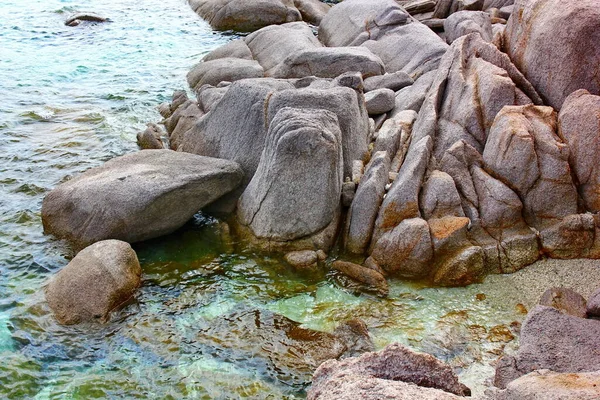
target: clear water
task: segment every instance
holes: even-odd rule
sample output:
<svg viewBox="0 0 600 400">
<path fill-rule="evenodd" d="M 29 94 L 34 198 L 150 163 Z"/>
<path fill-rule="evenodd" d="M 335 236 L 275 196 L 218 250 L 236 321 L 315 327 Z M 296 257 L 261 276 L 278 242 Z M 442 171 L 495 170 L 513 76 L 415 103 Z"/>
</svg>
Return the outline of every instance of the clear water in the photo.
<svg viewBox="0 0 600 400">
<path fill-rule="evenodd" d="M 359 316 L 367 322 L 378 348 L 395 341 L 429 352 L 453 364 L 465 382 L 479 392 L 494 369 L 490 364 L 515 334 L 523 317 L 509 288 L 498 292 L 502 281 L 460 289 L 433 289 L 394 280 L 389 300 L 383 300 L 345 290 L 337 276 L 323 272 L 310 276 L 301 276 L 275 258 L 256 255 L 240 248 L 233 252 L 221 242 L 217 221 L 200 215 L 176 234 L 135 246 L 143 266 L 143 284 L 136 303 L 123 310 L 108 325 L 65 327 L 57 326 L 45 304 L 41 288 L 45 280 L 68 262 L 69 250 L 64 244 L 43 235 L 40 217 L 41 202 L 45 194 L 64 179 L 119 155 L 136 150 L 135 133 L 159 118 L 156 106 L 169 98 L 173 90 L 185 87 L 185 73 L 203 54 L 231 39 L 231 35 L 215 33 L 189 9 L 184 0 L 127 0 L 85 1 L 51 0 L 1 0 L 0 11 L 0 323 L 0 398 L 62 399 L 119 398 L 302 398 L 309 378 L 304 375 L 285 380 L 272 366 L 247 354 L 220 352 L 197 339 L 197 329 L 241 307 L 266 309 L 285 315 L 309 328 L 330 331 L 342 320 Z M 63 26 L 64 18 L 75 11 L 93 11 L 110 18 L 113 22 L 72 28 Z M 481 292 L 495 293 L 483 299 Z"/>
</svg>

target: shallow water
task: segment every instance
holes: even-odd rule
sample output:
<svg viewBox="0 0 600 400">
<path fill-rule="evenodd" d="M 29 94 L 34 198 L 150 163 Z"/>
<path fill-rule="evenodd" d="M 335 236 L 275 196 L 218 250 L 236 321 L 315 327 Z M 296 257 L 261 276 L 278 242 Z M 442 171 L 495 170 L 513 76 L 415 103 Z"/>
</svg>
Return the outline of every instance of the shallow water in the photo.
<svg viewBox="0 0 600 400">
<path fill-rule="evenodd" d="M 197 339 L 198 327 L 240 308 L 261 308 L 282 314 L 310 328 L 331 332 L 340 321 L 358 316 L 367 322 L 378 348 L 395 341 L 432 353 L 454 365 L 465 383 L 478 392 L 494 370 L 490 366 L 506 343 L 513 344 L 523 312 L 511 298 L 511 288 L 500 289 L 484 284 L 462 289 L 435 289 L 398 281 L 392 282 L 389 300 L 352 293 L 335 274 L 322 272 L 302 277 L 277 259 L 238 249 L 234 252 L 221 242 L 217 221 L 200 215 L 175 234 L 135 246 L 142 264 L 144 284 L 135 303 L 122 310 L 109 325 L 62 327 L 56 324 L 44 303 L 40 288 L 46 279 L 68 262 L 69 250 L 63 243 L 43 235 L 40 217 L 42 196 L 64 179 L 121 154 L 136 150 L 135 135 L 148 122 L 160 120 L 155 106 L 169 98 L 173 90 L 185 87 L 185 74 L 201 55 L 231 39 L 232 35 L 215 33 L 189 9 L 184 0 L 114 0 L 101 2 L 46 0 L 3 0 L 0 10 L 0 204 L 0 398 L 273 398 L 303 398 L 307 377 L 284 377 L 259 358 L 218 351 Z M 63 20 L 75 11 L 94 11 L 110 18 L 113 22 L 65 28 Z"/>
</svg>

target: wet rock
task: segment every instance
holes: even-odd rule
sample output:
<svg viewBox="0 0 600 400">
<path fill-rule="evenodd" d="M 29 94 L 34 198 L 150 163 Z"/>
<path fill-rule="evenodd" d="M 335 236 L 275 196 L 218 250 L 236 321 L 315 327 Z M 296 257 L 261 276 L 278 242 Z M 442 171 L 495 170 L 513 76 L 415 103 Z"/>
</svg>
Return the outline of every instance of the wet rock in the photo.
<svg viewBox="0 0 600 400">
<path fill-rule="evenodd" d="M 377 89 L 369 92 L 365 94 L 365 98 L 366 108 L 369 115 L 377 115 L 385 113 L 393 109 L 395 105 L 395 94 L 392 90 L 383 88 L 385 89 Z"/>
<path fill-rule="evenodd" d="M 193 10 L 203 18 L 208 21 L 212 28 L 218 30 L 233 30 L 241 32 L 251 32 L 266 26 L 276 24 L 282 24 L 287 22 L 300 21 L 302 17 L 292 0 L 190 0 L 189 3 Z"/>
<path fill-rule="evenodd" d="M 377 265 L 391 275 L 407 278 L 421 278 L 429 276 L 432 270 L 433 248 L 429 226 L 426 221 L 419 218 L 404 219 L 400 224 L 382 236 L 374 245 L 370 259 Z"/>
<path fill-rule="evenodd" d="M 509 383 L 505 390 L 499 392 L 494 399 L 499 400 L 528 400 L 532 399 L 541 400 L 592 400 L 600 398 L 600 372 L 564 373 L 558 373 L 545 369 L 541 369 L 530 373 L 519 378 Z"/>
<path fill-rule="evenodd" d="M 574 373 L 596 371 L 600 370 L 600 354 L 597 350 L 600 344 L 600 321 L 580 318 L 567 314 L 562 313 L 553 307 L 536 306 L 528 315 L 521 328 L 520 347 L 515 356 L 503 356 L 497 365 L 494 383 L 497 387 L 504 388 L 514 379 L 538 369 L 550 369 L 556 372 L 567 372 Z"/>
<path fill-rule="evenodd" d="M 75 26 L 79 25 L 82 21 L 93 22 L 104 22 L 108 21 L 108 19 L 97 14 L 93 13 L 77 13 L 65 19 L 65 25 L 70 26 Z"/>
<path fill-rule="evenodd" d="M 493 35 L 490 15 L 488 13 L 480 11 L 460 11 L 453 14 L 446 19 L 444 23 L 444 30 L 446 34 L 446 41 L 450 44 L 460 37 L 475 32 L 480 34 L 483 40 L 488 42 L 492 42 Z"/>
<path fill-rule="evenodd" d="M 318 257 L 316 252 L 311 250 L 305 250 L 301 251 L 296 251 L 287 253 L 284 258 L 286 262 L 293 266 L 296 270 L 314 269 L 317 267 Z"/>
<path fill-rule="evenodd" d="M 151 123 L 149 123 L 144 131 L 137 133 L 137 140 L 138 146 L 142 149 L 163 149 L 164 147 L 161 139 L 164 133 L 158 125 Z"/>
<path fill-rule="evenodd" d="M 600 316 L 600 289 L 594 292 L 589 298 L 587 304 L 586 311 L 588 319 L 589 318 L 599 318 Z"/>
<path fill-rule="evenodd" d="M 87 247 L 77 254 L 68 265 L 51 278 L 45 289 L 46 299 L 55 316 L 59 323 L 67 325 L 89 322 L 107 322 L 110 312 L 131 298 L 140 285 L 141 279 L 141 268 L 136 254 L 129 244 L 118 240 L 104 240 Z"/>
<path fill-rule="evenodd" d="M 248 60 L 237 58 L 220 58 L 209 61 L 204 61 L 196 65 L 188 72 L 187 77 L 188 84 L 192 89 L 196 89 L 206 84 L 215 86 L 223 81 L 233 82 L 234 81 L 247 78 L 259 78 L 264 76 L 264 70 L 258 62 L 253 60 Z"/>
<path fill-rule="evenodd" d="M 559 135 L 569 147 L 569 163 L 576 178 L 578 189 L 588 211 L 595 212 L 600 212 L 600 166 L 597 160 L 597 156 L 600 152 L 600 96 L 591 95 L 587 90 L 578 90 L 567 97 L 559 114 Z"/>
<path fill-rule="evenodd" d="M 385 75 L 373 76 L 365 79 L 364 84 L 364 91 L 368 92 L 373 90 L 386 88 L 395 91 L 397 91 L 414 83 L 413 79 L 406 73 L 401 71 L 396 71 L 398 72 L 383 74 Z"/>
<path fill-rule="evenodd" d="M 277 78 L 300 78 L 308 76 L 314 76 L 324 78 L 334 78 L 348 71 L 358 71 L 365 77 L 380 75 L 385 72 L 384 66 L 381 60 L 369 50 L 363 47 L 315 47 L 317 48 L 307 49 L 291 54 L 268 73 L 271 76 Z"/>
<path fill-rule="evenodd" d="M 112 159 L 100 167 L 93 168 L 53 189 L 44 199 L 42 206 L 42 220 L 45 232 L 68 240 L 77 247 L 81 248 L 98 241 L 111 238 L 123 240 L 131 243 L 161 236 L 172 232 L 189 220 L 196 212 L 238 186 L 242 178 L 242 172 L 238 164 L 230 161 L 165 150 L 144 150 Z"/>
<path fill-rule="evenodd" d="M 540 229 L 558 222 L 566 216 L 577 213 L 577 193 L 572 181 L 570 168 L 568 163 L 569 153 L 568 146 L 560 141 L 556 133 L 556 114 L 551 108 L 529 105 L 517 107 L 505 107 L 498 115 L 490 132 L 483 155 L 484 160 L 490 169 L 504 182 L 514 189 L 523 201 L 524 210 L 523 214 L 528 224 Z"/>
<path fill-rule="evenodd" d="M 347 276 L 363 284 L 376 291 L 380 295 L 387 296 L 389 292 L 389 286 L 384 276 L 375 270 L 356 264 L 350 262 L 340 261 L 339 260 L 332 263 L 332 267 Z"/>
<path fill-rule="evenodd" d="M 535 87 L 546 102 L 557 110 L 561 109 L 564 100 L 575 90 L 584 89 L 596 95 L 600 95 L 600 83 L 597 78 L 600 74 L 600 48 L 596 45 L 600 40 L 600 11 L 596 0 L 583 0 L 566 4 L 563 0 L 515 0 L 513 13 L 508 22 L 505 33 L 505 50 L 515 64 Z M 563 56 L 569 53 L 569 57 Z"/>
<path fill-rule="evenodd" d="M 195 342 L 202 345 L 201 350 L 212 354 L 216 354 L 226 360 L 234 359 L 251 365 L 262 364 L 263 368 L 252 368 L 266 371 L 270 378 L 276 379 L 289 385 L 303 385 L 310 381 L 311 374 L 323 361 L 354 355 L 372 347 L 372 342 L 364 324 L 360 321 L 352 320 L 340 324 L 333 334 L 302 328 L 299 323 L 269 311 L 257 310 L 243 310 L 219 317 L 213 320 L 201 321 Z"/>
<path fill-rule="evenodd" d="M 460 382 L 450 367 L 428 354 L 416 353 L 398 344 L 391 344 L 379 352 L 367 353 L 359 357 L 346 359 L 341 361 L 330 360 L 324 363 L 318 368 L 313 377 L 313 384 L 309 391 L 307 398 L 311 400 L 324 399 L 354 399 L 358 398 L 373 399 L 387 398 L 442 399 L 453 399 L 470 394 L 470 390 Z M 395 393 L 398 397 L 388 397 Z M 409 383 L 414 385 L 406 385 L 400 383 Z M 429 390 L 420 390 L 424 388 L 432 388 Z M 348 394 L 347 390 L 354 390 Z"/>
<path fill-rule="evenodd" d="M 568 288 L 560 287 L 557 287 L 546 290 L 538 303 L 543 306 L 553 307 L 562 312 L 571 315 L 581 318 L 586 318 L 586 300 L 578 293 Z"/>
<path fill-rule="evenodd" d="M 301 247 L 328 250 L 333 241 L 340 215 L 340 199 L 342 183 L 342 139 L 337 116 L 330 111 L 313 109 L 307 110 L 285 107 L 277 112 L 270 124 L 263 153 L 255 175 L 239 200 L 237 216 L 241 226 L 247 228 L 259 246 L 272 249 Z"/>
</svg>

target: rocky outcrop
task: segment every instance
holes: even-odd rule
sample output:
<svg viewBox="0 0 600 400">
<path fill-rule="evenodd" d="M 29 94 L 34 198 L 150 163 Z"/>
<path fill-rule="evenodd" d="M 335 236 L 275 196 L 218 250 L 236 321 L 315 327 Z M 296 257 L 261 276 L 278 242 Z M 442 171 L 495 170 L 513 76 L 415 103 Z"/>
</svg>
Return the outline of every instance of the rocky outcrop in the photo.
<svg viewBox="0 0 600 400">
<path fill-rule="evenodd" d="M 502 357 L 497 366 L 494 384 L 501 388 L 505 388 L 508 383 L 521 376 L 539 369 L 549 369 L 556 372 L 575 373 L 596 371 L 600 370 L 600 354 L 598 350 L 600 343 L 600 321 L 580 318 L 567 314 L 562 313 L 554 307 L 536 306 L 528 315 L 522 326 L 520 341 L 520 347 L 515 357 L 506 355 Z"/>
<path fill-rule="evenodd" d="M 136 253 L 128 243 L 116 240 L 104 240 L 96 243 L 82 250 L 67 265 L 51 278 L 45 289 L 46 299 L 55 316 L 59 323 L 67 325 L 89 322 L 106 322 L 109 318 L 109 313 L 130 299 L 140 285 L 141 269 Z"/>
<path fill-rule="evenodd" d="M 505 390 L 499 392 L 494 398 L 496 400 L 593 400 L 600 398 L 600 371 L 593 372 L 571 373 L 558 373 L 545 369 L 532 372 L 517 379 L 509 383 Z"/>
<path fill-rule="evenodd" d="M 600 49 L 597 45 L 600 40 L 600 11 L 596 0 L 585 0 L 570 2 L 559 0 L 515 0 L 513 13 L 508 22 L 505 33 L 505 50 L 515 64 L 535 87 L 547 104 L 559 110 L 567 96 L 579 89 L 586 89 L 596 95 L 600 94 L 600 82 L 597 77 L 600 76 Z"/>
<path fill-rule="evenodd" d="M 390 393 L 396 393 L 402 399 L 406 398 L 433 399 L 453 399 L 470 394 L 470 390 L 464 385 L 460 383 L 451 368 L 428 354 L 416 353 L 398 344 L 392 344 L 378 352 L 365 354 L 360 357 L 347 359 L 340 361 L 330 360 L 322 364 L 315 372 L 313 378 L 313 384 L 308 393 L 308 400 L 339 399 L 350 399 L 363 398 L 368 399 L 389 398 Z M 430 390 L 420 390 L 424 388 L 430 388 Z M 385 397 L 377 397 L 385 393 Z"/>
<path fill-rule="evenodd" d="M 337 116 L 332 112 L 325 110 L 307 110 L 285 107 L 277 112 L 270 124 L 263 152 L 256 173 L 239 200 L 237 216 L 241 227 L 248 229 L 259 246 L 268 249 L 287 249 L 291 250 L 309 248 L 328 250 L 331 246 L 336 234 L 340 216 L 340 201 L 343 167 L 342 138 Z"/>
<path fill-rule="evenodd" d="M 115 158 L 99 167 L 93 168 L 53 189 L 44 199 L 42 206 L 42 220 L 45 232 L 67 239 L 78 249 L 104 239 L 120 239 L 131 243 L 169 234 L 186 223 L 196 212 L 238 186 L 242 178 L 242 172 L 238 164 L 230 161 L 165 150 L 143 150 L 138 152 Z"/>
<path fill-rule="evenodd" d="M 264 70 L 260 64 L 253 60 L 249 60 L 238 58 L 228 58 L 221 58 L 209 61 L 204 61 L 196 65 L 187 75 L 187 80 L 190 87 L 194 89 L 199 89 L 202 85 L 207 84 L 215 86 L 223 81 L 233 82 L 234 81 L 247 78 L 258 78 L 264 76 Z"/>
<path fill-rule="evenodd" d="M 587 210 L 595 213 L 600 212 L 600 166 L 598 162 L 598 154 L 600 154 L 600 96 L 591 95 L 587 90 L 577 90 L 567 97 L 559 114 L 558 119 L 559 134 L 561 138 L 569 147 L 569 163 L 576 181 L 579 193 Z"/>
</svg>

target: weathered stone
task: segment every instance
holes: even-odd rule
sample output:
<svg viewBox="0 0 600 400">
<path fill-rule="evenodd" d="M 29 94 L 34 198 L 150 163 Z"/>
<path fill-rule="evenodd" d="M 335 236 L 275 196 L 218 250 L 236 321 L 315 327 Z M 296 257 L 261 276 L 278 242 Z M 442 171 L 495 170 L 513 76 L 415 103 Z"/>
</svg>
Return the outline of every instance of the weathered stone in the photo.
<svg viewBox="0 0 600 400">
<path fill-rule="evenodd" d="M 205 62 L 223 58 L 236 58 L 241 59 L 252 60 L 253 58 L 252 54 L 249 48 L 243 39 L 235 39 L 222 46 L 219 47 L 207 54 L 203 59 Z"/>
<path fill-rule="evenodd" d="M 505 390 L 501 391 L 495 396 L 495 400 L 594 400 L 600 398 L 600 371 L 592 372 L 570 373 L 558 373 L 545 369 L 537 370 L 521 377 L 509 383 Z"/>
<path fill-rule="evenodd" d="M 373 150 L 373 152 L 386 151 L 391 159 L 396 155 L 399 148 L 403 126 L 399 119 L 386 119 L 381 128 L 379 129 Z"/>
<path fill-rule="evenodd" d="M 528 224 L 539 229 L 558 222 L 566 216 L 577 213 L 577 193 L 572 181 L 570 168 L 568 163 L 569 149 L 556 135 L 556 114 L 551 108 L 530 105 L 517 107 L 505 107 L 498 115 L 490 132 L 483 155 L 486 164 L 500 179 L 514 189 L 524 203 L 524 216 Z"/>
<path fill-rule="evenodd" d="M 589 214 L 574 214 L 566 217 L 554 224 L 540 231 L 540 239 L 543 251 L 552 258 L 571 259 L 588 257 L 594 243 L 596 228 L 593 215 Z"/>
<path fill-rule="evenodd" d="M 269 75 L 276 78 L 300 78 L 308 76 L 314 76 L 324 78 L 334 78 L 348 71 L 357 71 L 361 73 L 363 77 L 367 77 L 381 75 L 386 71 L 382 61 L 369 50 L 363 47 L 338 47 L 334 48 L 326 47 L 316 47 L 299 51 L 291 54 L 274 68 L 269 71 Z"/>
<path fill-rule="evenodd" d="M 395 106 L 390 116 L 392 119 L 397 114 L 406 110 L 412 110 L 416 112 L 419 112 L 427 94 L 437 74 L 437 71 L 431 71 L 424 74 L 417 79 L 413 85 L 404 88 L 396 92 L 395 102 Z"/>
<path fill-rule="evenodd" d="M 70 16 L 66 19 L 64 24 L 67 26 L 75 26 L 79 25 L 82 21 L 95 22 L 105 22 L 109 19 L 94 13 L 77 13 Z"/>
<path fill-rule="evenodd" d="M 559 114 L 559 136 L 569 145 L 569 162 L 577 181 L 578 189 L 588 211 L 595 212 L 600 212 L 600 165 L 598 158 L 600 151 L 600 96 L 595 96 L 584 90 L 578 90 L 567 97 Z"/>
<path fill-rule="evenodd" d="M 256 173 L 239 200 L 237 216 L 240 224 L 248 229 L 258 242 L 259 247 L 270 249 L 282 248 L 291 250 L 300 249 L 321 249 L 328 250 L 332 244 L 340 215 L 340 200 L 343 168 L 341 134 L 336 115 L 329 111 L 321 109 L 311 109 L 307 110 L 285 107 L 276 113 L 270 124 L 265 146 Z"/>
<path fill-rule="evenodd" d="M 151 123 L 149 123 L 144 131 L 137 133 L 137 140 L 138 146 L 142 149 L 163 149 L 164 147 L 161 139 L 164 133 L 158 125 Z"/>
<path fill-rule="evenodd" d="M 285 261 L 294 267 L 294 268 L 299 270 L 314 269 L 317 267 L 318 258 L 316 252 L 311 250 L 304 250 L 300 251 L 289 252 L 285 256 Z"/>
<path fill-rule="evenodd" d="M 330 6 L 318 0 L 294 0 L 294 4 L 301 14 L 302 20 L 314 25 L 319 25 L 323 17 L 326 15 L 330 8 Z"/>
<path fill-rule="evenodd" d="M 198 102 L 198 107 L 205 113 L 210 112 L 214 107 L 224 96 L 227 92 L 230 86 L 224 87 L 216 87 L 209 85 L 204 85 L 199 89 L 197 90 L 196 95 Z"/>
<path fill-rule="evenodd" d="M 536 306 L 528 315 L 521 328 L 520 347 L 515 357 L 509 356 L 502 357 L 497 366 L 494 384 L 501 388 L 505 388 L 508 383 L 521 376 L 538 369 L 549 369 L 556 372 L 567 372 L 574 373 L 596 371 L 600 370 L 600 325 L 600 321 L 580 318 L 562 313 L 553 307 Z"/>
<path fill-rule="evenodd" d="M 169 118 L 172 114 L 170 107 L 170 104 L 167 102 L 163 102 L 165 103 L 161 103 L 158 107 L 158 110 L 162 117 L 166 119 L 167 118 Z"/>
<path fill-rule="evenodd" d="M 210 61 L 204 61 L 193 67 L 187 75 L 187 79 L 189 86 L 193 89 L 198 88 L 205 84 L 207 84 L 215 86 L 223 81 L 233 82 L 234 81 L 247 78 L 258 78 L 264 76 L 264 71 L 260 64 L 256 61 L 237 58 L 220 58 Z"/>
<path fill-rule="evenodd" d="M 587 304 L 586 310 L 588 319 L 589 318 L 600 318 L 600 289 L 594 292 L 589 298 Z"/>
<path fill-rule="evenodd" d="M 500 8 L 514 4 L 515 0 L 484 0 L 483 10 L 487 10 L 491 8 L 495 8 L 500 9 Z"/>
<path fill-rule="evenodd" d="M 480 11 L 462 11 L 451 14 L 444 22 L 444 30 L 446 34 L 446 41 L 450 44 L 460 37 L 475 32 L 481 35 L 482 39 L 488 42 L 492 42 L 493 35 L 490 15 L 488 13 Z"/>
<path fill-rule="evenodd" d="M 395 94 L 392 90 L 383 88 L 385 89 L 377 89 L 369 92 L 365 94 L 365 98 L 366 108 L 369 115 L 376 115 L 385 113 L 393 109 L 395 105 Z"/>
<path fill-rule="evenodd" d="M 349 262 L 339 260 L 332 263 L 332 268 L 357 281 L 366 285 L 377 292 L 380 296 L 387 296 L 389 292 L 389 286 L 384 276 L 375 270 L 356 264 Z"/>
<path fill-rule="evenodd" d="M 555 287 L 547 290 L 542 296 L 539 302 L 540 305 L 544 306 L 553 307 L 562 312 L 571 315 L 581 318 L 586 318 L 586 300 L 578 293 L 568 288 L 562 287 Z"/>
<path fill-rule="evenodd" d="M 357 185 L 358 185 L 364 173 L 364 167 L 365 169 L 364 162 L 361 160 L 353 160 L 352 165 L 352 182 L 353 182 Z"/>
<path fill-rule="evenodd" d="M 46 298 L 50 307 L 59 323 L 68 325 L 86 322 L 107 322 L 110 312 L 130 299 L 140 285 L 141 269 L 136 253 L 128 243 L 116 240 L 104 240 L 85 248 L 74 257 L 69 264 L 52 277 L 45 289 Z"/>
<path fill-rule="evenodd" d="M 426 221 L 432 218 L 441 218 L 447 216 L 464 217 L 465 215 L 461 205 L 461 200 L 452 177 L 446 173 L 437 170 L 432 172 L 423 187 L 420 197 L 420 201 L 423 217 Z"/>
<path fill-rule="evenodd" d="M 597 45 L 600 40 L 600 9 L 596 0 L 583 0 L 566 3 L 562 0 L 516 0 L 512 16 L 508 22 L 505 33 L 505 50 L 515 64 L 535 87 L 546 102 L 557 110 L 561 109 L 564 100 L 575 90 L 586 89 L 596 95 L 600 95 L 600 82 L 597 77 L 600 76 L 600 49 Z"/>
<path fill-rule="evenodd" d="M 218 30 L 233 30 L 241 32 L 251 32 L 266 26 L 276 24 L 282 24 L 288 22 L 299 21 L 303 18 L 292 0 L 190 0 L 189 3 L 193 10 L 203 18 L 208 21 L 212 28 Z"/>
<path fill-rule="evenodd" d="M 419 209 L 418 198 L 433 145 L 431 138 L 427 137 L 418 143 L 409 151 L 396 179 L 390 189 L 381 206 L 375 225 L 372 243 L 376 243 L 383 234 L 397 226 L 405 219 L 421 217 Z"/>
<path fill-rule="evenodd" d="M 367 92 L 378 89 L 386 88 L 395 91 L 397 91 L 414 83 L 413 79 L 406 73 L 401 71 L 396 71 L 398 72 L 383 74 L 385 75 L 373 76 L 365 79 L 364 84 L 364 91 Z"/>
<path fill-rule="evenodd" d="M 342 206 L 346 207 L 350 207 L 354 199 L 356 190 L 356 184 L 349 180 L 345 182 L 344 182 L 342 186 Z"/>
<path fill-rule="evenodd" d="M 428 354 L 414 352 L 394 342 L 379 352 L 366 353 L 360 357 L 337 361 L 331 360 L 324 363 L 318 368 L 313 377 L 313 385 L 309 391 L 307 399 L 311 400 L 338 399 L 354 399 L 358 398 L 373 399 L 395 398 L 402 399 L 453 399 L 457 397 L 445 396 L 450 393 L 462 396 L 470 394 L 470 390 L 460 382 L 450 367 Z M 360 377 L 367 378 L 375 378 L 375 381 L 366 381 L 376 385 L 373 389 L 378 391 L 372 393 L 368 393 L 372 386 L 358 386 L 367 397 L 357 397 L 357 392 L 353 392 L 353 397 L 348 393 L 340 392 L 338 388 L 348 385 Z M 411 383 L 421 388 L 439 389 L 438 391 L 412 390 L 410 386 L 395 385 L 400 382 Z M 388 389 L 401 394 L 401 397 L 387 397 Z M 411 396 L 411 394 L 423 394 L 430 397 Z M 376 397 L 375 394 L 383 394 L 385 397 Z M 408 391 L 405 397 L 404 390 Z M 344 397 L 335 397 L 339 395 Z"/>
<path fill-rule="evenodd" d="M 341 140 L 343 152 L 344 177 L 352 177 L 352 160 L 361 160 L 367 154 L 368 117 L 361 94 L 347 87 L 336 86 L 328 89 L 314 89 L 310 88 L 295 90 L 287 90 L 275 93 L 270 98 L 268 104 L 268 120 L 271 121 L 280 108 L 285 107 L 301 108 L 307 110 L 322 109 L 332 111 L 337 117 L 342 134 Z"/>
<path fill-rule="evenodd" d="M 419 218 L 404 219 L 400 224 L 382 236 L 375 244 L 370 258 L 381 268 L 391 275 L 407 278 L 421 278 L 429 276 L 432 270 L 433 248 L 431 239 L 429 226 L 426 221 Z"/>
<path fill-rule="evenodd" d="M 192 129 L 204 114 L 195 101 L 189 100 L 176 109 L 172 116 L 165 121 L 165 126 L 169 135 L 169 147 L 173 150 L 178 150 L 188 130 Z"/>
<path fill-rule="evenodd" d="M 100 167 L 93 168 L 53 189 L 44 199 L 42 206 L 42 220 L 45 232 L 67 239 L 79 248 L 104 239 L 120 239 L 131 243 L 169 234 L 186 223 L 195 213 L 239 185 L 242 178 L 242 172 L 238 164 L 230 161 L 165 150 L 144 150 L 112 159 Z"/>
</svg>

